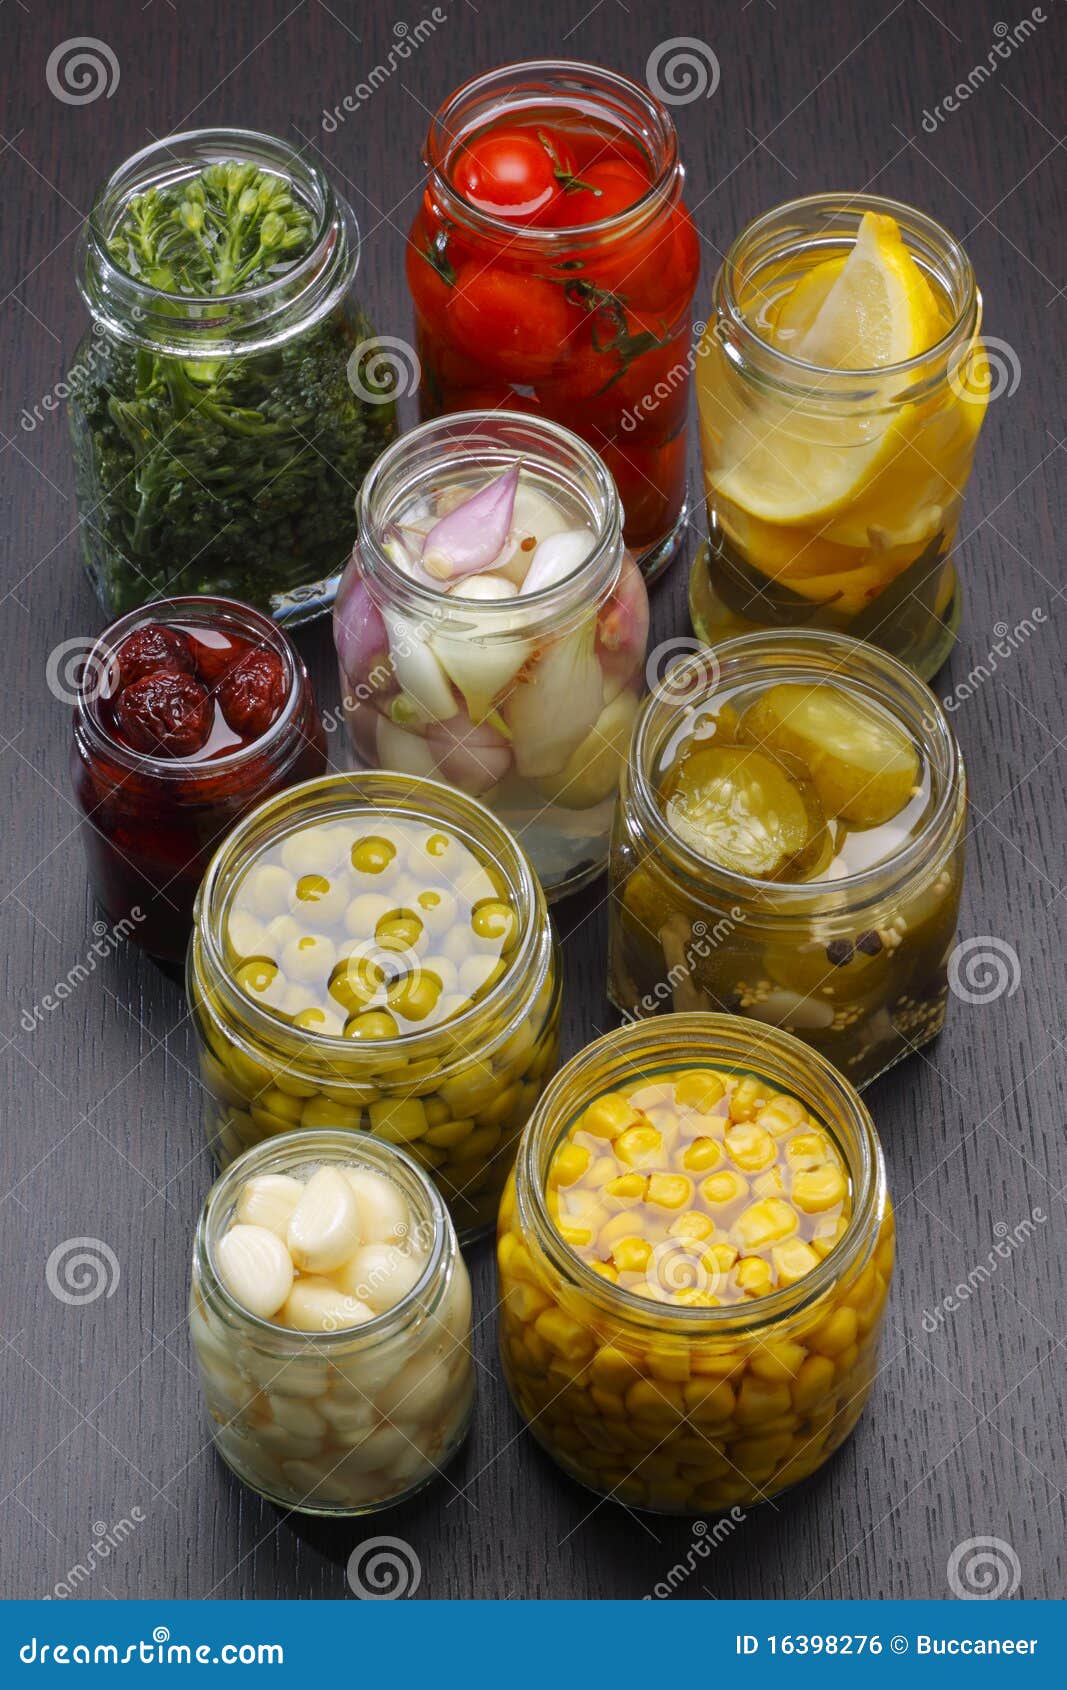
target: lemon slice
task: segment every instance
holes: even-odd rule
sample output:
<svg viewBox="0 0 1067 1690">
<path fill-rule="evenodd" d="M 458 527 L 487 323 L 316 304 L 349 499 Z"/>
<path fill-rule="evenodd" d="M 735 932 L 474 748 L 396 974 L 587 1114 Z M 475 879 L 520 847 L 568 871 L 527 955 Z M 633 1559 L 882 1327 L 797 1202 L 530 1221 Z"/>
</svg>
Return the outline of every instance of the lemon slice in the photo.
<svg viewBox="0 0 1067 1690">
<path fill-rule="evenodd" d="M 940 337 L 938 310 L 932 290 L 901 237 L 898 225 L 891 216 L 868 212 L 862 218 L 852 251 L 825 293 L 810 325 L 796 340 L 795 356 L 824 368 L 851 370 L 880 368 L 916 357 Z M 815 267 L 784 302 L 779 315 L 779 332 L 788 331 L 792 322 L 804 322 L 806 291 L 820 287 L 821 273 L 836 261 Z"/>
<path fill-rule="evenodd" d="M 713 493 L 764 522 L 788 526 L 830 522 L 862 498 L 882 476 L 875 507 L 860 525 L 860 535 L 832 533 L 833 541 L 863 542 L 868 522 L 887 526 L 882 504 L 910 508 L 906 477 L 886 474 L 905 450 L 920 421 L 914 406 L 902 406 L 887 420 L 876 415 L 846 417 L 818 404 L 818 379 L 813 380 L 813 404 L 760 394 L 738 408 L 735 388 L 717 376 L 712 359 L 701 383 L 702 446 Z M 780 305 L 774 329 L 782 350 L 828 371 L 884 368 L 917 355 L 937 341 L 942 329 L 934 294 L 908 250 L 892 217 L 866 213 L 850 255 L 815 266 Z"/>
</svg>

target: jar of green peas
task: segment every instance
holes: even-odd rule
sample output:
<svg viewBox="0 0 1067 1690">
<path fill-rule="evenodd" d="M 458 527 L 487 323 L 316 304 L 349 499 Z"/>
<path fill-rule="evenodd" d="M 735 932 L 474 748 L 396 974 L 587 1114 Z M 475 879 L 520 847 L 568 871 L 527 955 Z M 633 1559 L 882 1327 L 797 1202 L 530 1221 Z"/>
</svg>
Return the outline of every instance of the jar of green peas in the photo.
<svg viewBox="0 0 1067 1690">
<path fill-rule="evenodd" d="M 266 801 L 232 832 L 215 855 L 200 890 L 188 963 L 188 992 L 200 1040 L 209 1143 L 222 1167 L 252 1144 L 296 1128 L 365 1131 L 408 1150 L 440 1186 L 462 1240 L 490 1226 L 522 1128 L 557 1062 L 560 989 L 558 963 L 542 889 L 514 836 L 479 802 L 436 782 L 385 772 L 327 775 Z"/>
</svg>

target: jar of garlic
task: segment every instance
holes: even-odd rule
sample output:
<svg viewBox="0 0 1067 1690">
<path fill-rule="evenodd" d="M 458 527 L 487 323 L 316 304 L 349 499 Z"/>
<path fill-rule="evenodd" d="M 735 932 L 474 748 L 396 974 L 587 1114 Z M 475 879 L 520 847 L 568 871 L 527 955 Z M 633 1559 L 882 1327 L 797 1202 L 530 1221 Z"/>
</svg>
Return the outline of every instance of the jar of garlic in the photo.
<svg viewBox="0 0 1067 1690">
<path fill-rule="evenodd" d="M 393 1504 L 427 1485 L 455 1454 L 468 1430 L 473 1394 L 470 1281 L 446 1207 L 418 1164 L 398 1147 L 341 1131 L 297 1132 L 271 1139 L 238 1158 L 215 1184 L 205 1203 L 195 1238 L 189 1324 L 215 1446 L 237 1477 L 269 1500 L 299 1512 L 326 1515 L 364 1514 Z"/>
</svg>

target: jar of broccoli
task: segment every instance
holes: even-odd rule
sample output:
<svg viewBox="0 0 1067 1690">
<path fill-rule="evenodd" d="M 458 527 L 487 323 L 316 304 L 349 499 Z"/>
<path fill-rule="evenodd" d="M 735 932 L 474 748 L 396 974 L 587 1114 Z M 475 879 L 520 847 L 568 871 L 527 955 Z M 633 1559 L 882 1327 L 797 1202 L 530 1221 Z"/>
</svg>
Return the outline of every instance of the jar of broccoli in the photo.
<svg viewBox="0 0 1067 1690">
<path fill-rule="evenodd" d="M 253 132 L 219 128 L 164 138 L 126 161 L 98 191 L 81 240 L 76 280 L 94 321 L 74 360 L 69 406 L 84 556 L 90 579 L 111 617 L 170 594 L 210 593 L 242 598 L 286 621 L 302 621 L 328 607 L 355 536 L 354 498 L 367 468 L 395 432 L 394 371 L 385 370 L 353 291 L 360 244 L 354 215 L 317 167 L 280 140 Z"/>
<path fill-rule="evenodd" d="M 200 1039 L 209 1142 L 223 1167 L 252 1144 L 298 1128 L 365 1132 L 406 1149 L 438 1183 L 463 1241 L 491 1226 L 520 1132 L 557 1062 L 560 975 L 542 889 L 518 843 L 483 805 L 436 782 L 387 771 L 311 780 L 263 803 L 235 828 L 213 859 L 199 892 L 188 964 L 188 993 Z"/>
</svg>

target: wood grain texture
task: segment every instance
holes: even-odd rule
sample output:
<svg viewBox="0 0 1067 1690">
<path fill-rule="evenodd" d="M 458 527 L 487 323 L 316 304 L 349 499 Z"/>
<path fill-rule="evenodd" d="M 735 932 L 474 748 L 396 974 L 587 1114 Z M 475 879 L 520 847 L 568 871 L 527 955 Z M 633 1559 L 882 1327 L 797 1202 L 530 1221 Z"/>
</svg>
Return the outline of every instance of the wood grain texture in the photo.
<svg viewBox="0 0 1067 1690">
<path fill-rule="evenodd" d="M 3 7 L 2 457 L 5 850 L 2 913 L 4 1130 L 0 1142 L 4 1277 L 3 1595 L 42 1596 L 89 1557 L 96 1526 L 143 1514 L 131 1536 L 74 1588 L 82 1596 L 346 1597 L 345 1558 L 360 1540 L 384 1531 L 408 1539 L 422 1561 L 421 1597 L 636 1597 L 652 1590 L 690 1550 L 691 1527 L 603 1506 L 561 1477 L 521 1431 L 498 1376 L 489 1254 L 474 1255 L 481 1393 L 471 1445 L 444 1481 L 407 1509 L 333 1528 L 283 1517 L 240 1488 L 206 1448 L 183 1322 L 192 1226 L 213 1171 L 201 1143 L 193 1046 L 179 988 L 131 950 L 107 957 L 61 1010 L 27 1033 L 22 1017 L 86 952 L 96 914 L 88 894 L 65 773 L 70 715 L 48 691 L 45 665 L 57 642 L 97 631 L 101 618 L 79 568 L 65 425 L 43 406 L 85 325 L 72 280 L 76 235 L 96 184 L 123 157 L 165 132 L 207 123 L 249 125 L 310 143 L 352 201 L 364 232 L 363 297 L 382 332 L 410 333 L 402 239 L 420 190 L 419 150 L 430 112 L 459 79 L 501 60 L 565 53 L 643 76 L 650 51 L 671 36 L 702 37 L 722 66 L 717 93 L 675 108 L 705 260 L 702 300 L 727 242 L 760 209 L 823 188 L 871 187 L 927 209 L 965 237 L 984 290 L 987 331 L 1015 349 L 1022 379 L 990 408 L 962 529 L 963 633 L 936 690 L 944 696 L 988 654 L 997 628 L 1040 609 L 1047 620 L 954 714 L 970 768 L 974 810 L 961 934 L 999 937 L 1019 956 L 1018 989 L 986 1005 L 955 1004 L 943 1039 L 871 1090 L 899 1210 L 901 1254 L 880 1379 L 860 1429 L 827 1471 L 781 1503 L 754 1512 L 677 1587 L 676 1597 L 949 1596 L 945 1563 L 961 1540 L 992 1534 L 1014 1546 L 1025 1597 L 1062 1596 L 1067 1588 L 1065 1381 L 1065 941 L 1067 937 L 1062 566 L 1062 419 L 1053 372 L 1063 340 L 1062 159 L 1055 136 L 1065 28 L 1058 11 L 931 134 L 922 119 L 990 50 L 1003 9 L 992 0 L 802 0 L 741 4 L 455 0 L 437 31 L 332 135 L 320 121 L 430 8 L 314 0 L 130 5 L 123 0 Z M 604 997 L 604 884 L 559 910 L 566 963 L 566 1053 L 615 1023 Z M 63 1305 L 46 1290 L 45 1261 L 56 1242 L 83 1235 L 108 1241 L 122 1270 L 114 1294 L 83 1308 Z M 122 72 L 112 96 L 81 106 L 57 101 L 45 83 L 50 50 L 87 29 L 114 47 Z M 1040 1210 L 1033 1237 L 932 1332 L 923 1319 L 1012 1226 Z M 655 592 L 655 635 L 687 632 L 683 565 Z M 337 695 L 326 629 L 301 635 L 324 706 Z"/>
</svg>

